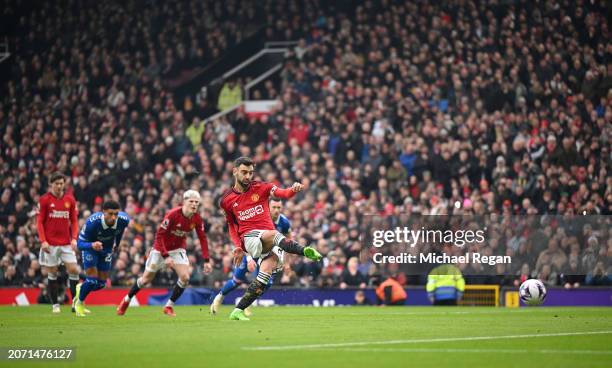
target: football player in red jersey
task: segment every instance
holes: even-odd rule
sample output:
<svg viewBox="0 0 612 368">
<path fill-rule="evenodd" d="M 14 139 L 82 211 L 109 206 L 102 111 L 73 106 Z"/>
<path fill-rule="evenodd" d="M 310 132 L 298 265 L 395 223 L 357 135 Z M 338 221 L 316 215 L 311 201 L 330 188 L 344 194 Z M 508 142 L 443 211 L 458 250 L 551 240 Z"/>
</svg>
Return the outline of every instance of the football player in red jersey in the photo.
<svg viewBox="0 0 612 368">
<path fill-rule="evenodd" d="M 187 190 L 183 195 L 183 205 L 170 210 L 165 216 L 157 232 L 153 248 L 149 254 L 143 275 L 139 278 L 117 308 L 117 315 L 124 315 L 132 298 L 137 294 L 140 289 L 151 282 L 164 264 L 174 269 L 178 276 L 178 280 L 171 296 L 163 310 L 166 315 L 176 316 L 173 307 L 175 302 L 182 294 L 189 281 L 190 276 L 189 269 L 189 261 L 185 250 L 186 242 L 186 236 L 195 230 L 198 236 L 204 261 L 204 273 L 208 274 L 213 270 L 209 260 L 209 249 L 204 227 L 204 223 L 198 211 L 201 201 L 200 194 L 194 190 Z"/>
<path fill-rule="evenodd" d="M 301 255 L 318 262 L 322 257 L 316 249 L 308 246 L 304 247 L 293 240 L 287 239 L 284 235 L 277 231 L 271 217 L 269 205 L 269 198 L 290 199 L 304 188 L 302 184 L 296 182 L 288 189 L 279 188 L 272 183 L 253 181 L 255 165 L 249 157 L 240 157 L 234 163 L 233 171 L 234 185 L 222 197 L 220 201 L 220 207 L 224 210 L 228 226 L 230 237 L 235 246 L 234 253 L 234 262 L 236 266 L 240 263 L 245 251 L 254 259 L 258 259 L 260 267 L 257 277 L 251 283 L 235 309 L 230 316 L 230 320 L 248 320 L 243 311 L 263 294 L 274 270 L 282 266 L 283 252 Z"/>
<path fill-rule="evenodd" d="M 76 288 L 79 281 L 79 269 L 75 252 L 78 235 L 78 215 L 76 205 L 76 201 L 73 196 L 65 193 L 66 178 L 62 173 L 56 172 L 49 177 L 49 192 L 41 196 L 39 200 L 39 213 L 37 219 L 37 228 L 41 245 L 39 257 L 40 263 L 47 272 L 49 296 L 53 305 L 52 313 L 60 313 L 60 307 L 58 300 L 58 267 L 63 261 L 69 276 L 70 289 L 73 297 L 75 296 Z"/>
</svg>

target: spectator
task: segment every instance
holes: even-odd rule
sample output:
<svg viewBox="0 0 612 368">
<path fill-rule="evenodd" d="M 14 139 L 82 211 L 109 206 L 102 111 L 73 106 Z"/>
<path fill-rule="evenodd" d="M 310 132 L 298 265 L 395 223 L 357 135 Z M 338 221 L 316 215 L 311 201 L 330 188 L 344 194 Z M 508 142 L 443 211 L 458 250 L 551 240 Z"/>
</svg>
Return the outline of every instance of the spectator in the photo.
<svg viewBox="0 0 612 368">
<path fill-rule="evenodd" d="M 342 289 L 349 287 L 354 287 L 365 288 L 367 284 L 367 280 L 358 270 L 358 257 L 353 257 L 349 259 L 347 267 L 343 270 L 341 278 L 340 287 Z"/>
<path fill-rule="evenodd" d="M 364 291 L 360 290 L 358 290 L 355 294 L 355 304 L 353 305 L 360 306 L 366 306 L 371 305 L 371 303 L 367 298 L 365 295 Z"/>
<path fill-rule="evenodd" d="M 218 102 L 218 108 L 220 111 L 224 111 L 241 103 L 242 101 L 242 88 L 239 82 L 234 79 L 229 79 L 223 86 L 220 92 Z"/>
</svg>

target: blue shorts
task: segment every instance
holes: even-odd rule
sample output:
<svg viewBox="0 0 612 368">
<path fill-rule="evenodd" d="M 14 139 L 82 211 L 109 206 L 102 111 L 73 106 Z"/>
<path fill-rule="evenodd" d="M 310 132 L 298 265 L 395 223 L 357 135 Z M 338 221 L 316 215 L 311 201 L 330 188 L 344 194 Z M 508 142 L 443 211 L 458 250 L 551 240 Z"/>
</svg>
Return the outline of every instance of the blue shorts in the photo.
<svg viewBox="0 0 612 368">
<path fill-rule="evenodd" d="M 90 250 L 82 250 L 81 254 L 82 258 L 83 268 L 85 270 L 91 268 L 97 268 L 97 270 L 103 272 L 107 272 L 111 269 L 112 263 L 112 258 L 113 254 L 112 250 L 104 250 L 100 251 Z"/>
<path fill-rule="evenodd" d="M 247 256 L 243 256 L 241 263 L 238 267 L 234 267 L 233 276 L 234 280 L 239 282 L 246 283 L 250 282 L 247 277 L 248 269 L 247 264 L 248 266 Z M 259 266 L 253 272 L 253 279 L 255 279 L 259 271 Z M 270 287 L 273 283 L 273 278 L 271 278 L 268 284 Z"/>
</svg>

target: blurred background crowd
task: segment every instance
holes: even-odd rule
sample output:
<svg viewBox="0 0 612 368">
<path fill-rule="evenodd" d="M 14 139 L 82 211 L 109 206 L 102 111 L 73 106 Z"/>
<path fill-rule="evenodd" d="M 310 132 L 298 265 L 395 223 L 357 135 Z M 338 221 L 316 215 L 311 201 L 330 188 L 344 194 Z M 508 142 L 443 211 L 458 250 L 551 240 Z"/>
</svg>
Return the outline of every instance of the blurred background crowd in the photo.
<svg viewBox="0 0 612 368">
<path fill-rule="evenodd" d="M 113 286 L 130 286 L 142 271 L 157 228 L 165 212 L 180 203 L 181 192 L 189 188 L 201 191 L 214 272 L 203 276 L 198 241 L 188 238 L 188 249 L 193 267 L 191 284 L 218 287 L 231 273 L 231 247 L 218 199 L 231 184 L 231 162 L 238 156 L 253 156 L 260 179 L 286 186 L 300 180 L 308 189 L 284 204 L 284 214 L 292 221 L 292 236 L 301 242 L 313 244 L 328 257 L 320 265 L 290 256 L 275 283 L 295 287 L 369 287 L 392 275 L 405 284 L 420 283 L 398 265 L 377 266 L 359 239 L 364 215 L 432 214 L 609 216 L 612 211 L 612 45 L 610 41 L 610 8 L 602 1 L 462 1 L 458 2 L 378 1 L 351 2 L 340 8 L 316 0 L 216 1 L 119 1 L 84 3 L 74 0 L 33 5 L 14 0 L 2 0 L 2 28 L 16 49 L 0 86 L 0 183 L 0 286 L 38 286 L 45 282 L 37 258 L 40 244 L 36 230 L 36 202 L 47 189 L 47 174 L 57 170 L 69 175 L 69 190 L 79 202 L 80 224 L 107 199 L 118 200 L 133 220 L 116 254 L 111 280 Z M 288 55 L 278 78 L 262 83 L 252 97 L 280 100 L 279 107 L 270 115 L 251 119 L 243 110 L 204 123 L 218 108 L 217 104 L 190 96 L 177 102 L 171 84 L 219 58 L 260 26 L 267 41 L 298 40 Z M 502 271 L 506 277 L 473 280 L 512 285 L 526 276 L 542 278 L 549 285 L 612 285 L 612 228 L 577 228 L 575 234 L 558 234 L 552 229 L 523 234 L 523 239 L 501 237 L 496 253 L 520 255 L 521 261 Z M 159 272 L 155 285 L 173 285 L 173 271 Z M 228 81 L 231 90 L 245 81 Z"/>
</svg>

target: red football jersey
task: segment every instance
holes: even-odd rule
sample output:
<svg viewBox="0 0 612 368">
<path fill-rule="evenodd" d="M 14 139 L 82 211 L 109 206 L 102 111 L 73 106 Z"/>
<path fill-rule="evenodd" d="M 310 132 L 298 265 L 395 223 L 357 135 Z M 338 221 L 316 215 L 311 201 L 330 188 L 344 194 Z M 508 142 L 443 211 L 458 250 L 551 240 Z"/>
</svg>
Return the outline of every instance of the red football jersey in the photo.
<svg viewBox="0 0 612 368">
<path fill-rule="evenodd" d="M 169 211 L 166 215 L 157 231 L 154 245 L 154 249 L 158 250 L 165 256 L 169 251 L 186 247 L 186 237 L 191 231 L 195 230 L 200 242 L 202 255 L 205 260 L 209 260 L 209 253 L 207 240 L 204 228 L 204 224 L 202 218 L 198 213 L 194 214 L 191 218 L 187 218 L 182 212 L 182 207 L 178 207 Z"/>
<path fill-rule="evenodd" d="M 37 219 L 37 225 L 39 237 L 41 242 L 47 242 L 52 246 L 61 246 L 70 245 L 72 239 L 78 238 L 78 215 L 76 205 L 76 201 L 73 196 L 66 194 L 59 198 L 49 192 L 40 197 L 39 203 L 39 213 Z"/>
<path fill-rule="evenodd" d="M 230 231 L 230 236 L 235 245 L 244 249 L 241 239 L 244 234 L 253 230 L 276 230 L 271 217 L 269 206 L 269 199 L 272 193 L 277 187 L 273 184 L 265 182 L 253 181 L 247 190 L 243 193 L 238 192 L 233 189 L 227 191 L 220 201 L 220 207 L 224 210 Z"/>
</svg>

